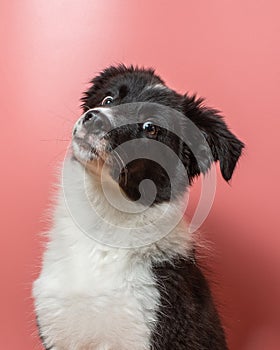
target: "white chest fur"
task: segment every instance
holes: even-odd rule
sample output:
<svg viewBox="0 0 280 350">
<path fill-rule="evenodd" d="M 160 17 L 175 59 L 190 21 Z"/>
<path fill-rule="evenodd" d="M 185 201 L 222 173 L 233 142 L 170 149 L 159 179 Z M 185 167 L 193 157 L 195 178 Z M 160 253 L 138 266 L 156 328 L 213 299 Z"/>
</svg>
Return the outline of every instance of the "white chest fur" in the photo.
<svg viewBox="0 0 280 350">
<path fill-rule="evenodd" d="M 161 260 L 161 252 L 165 259 L 179 253 L 184 255 L 191 246 L 190 238 L 186 236 L 185 227 L 179 226 L 172 232 L 154 245 L 145 248 L 131 249 L 115 248 L 100 244 L 88 237 L 79 229 L 68 211 L 62 196 L 58 201 L 56 210 L 53 229 L 49 233 L 50 239 L 43 260 L 43 267 L 40 276 L 34 284 L 33 292 L 36 310 L 40 326 L 40 330 L 47 346 L 53 346 L 53 350 L 150 350 L 150 336 L 156 321 L 156 313 L 159 300 L 159 294 L 151 271 L 152 261 Z M 80 171 L 80 165 L 68 163 L 71 170 L 68 177 L 73 178 L 72 191 L 75 201 L 79 201 L 79 176 L 72 171 Z M 88 208 L 83 207 L 84 203 L 78 203 L 79 210 L 84 214 Z M 97 223 L 98 230 L 103 230 L 106 235 L 108 228 Z M 99 220 L 90 216 L 90 220 Z"/>
<path fill-rule="evenodd" d="M 57 349 L 148 349 L 150 334 L 155 318 L 155 313 L 158 296 L 157 290 L 154 285 L 151 273 L 147 264 L 139 264 L 128 256 L 128 252 L 103 251 L 96 247 L 82 246 L 81 242 L 77 242 L 76 246 L 68 247 L 71 253 L 64 257 L 60 256 L 59 261 L 53 261 L 51 265 L 46 264 L 39 279 L 34 283 L 34 294 L 36 301 L 36 307 L 43 334 L 48 345 L 55 344 Z"/>
</svg>

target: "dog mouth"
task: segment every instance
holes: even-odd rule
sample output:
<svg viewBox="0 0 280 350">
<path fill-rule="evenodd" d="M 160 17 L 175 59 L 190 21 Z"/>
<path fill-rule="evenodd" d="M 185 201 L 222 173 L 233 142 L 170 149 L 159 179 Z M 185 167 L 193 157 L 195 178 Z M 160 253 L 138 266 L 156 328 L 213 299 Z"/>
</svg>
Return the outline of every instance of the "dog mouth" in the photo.
<svg viewBox="0 0 280 350">
<path fill-rule="evenodd" d="M 83 163 L 95 161 L 93 160 L 101 160 L 105 161 L 106 159 L 106 154 L 105 149 L 106 147 L 105 140 L 95 138 L 91 136 L 83 138 L 76 136 L 74 136 L 72 140 L 72 148 L 75 158 Z"/>
</svg>

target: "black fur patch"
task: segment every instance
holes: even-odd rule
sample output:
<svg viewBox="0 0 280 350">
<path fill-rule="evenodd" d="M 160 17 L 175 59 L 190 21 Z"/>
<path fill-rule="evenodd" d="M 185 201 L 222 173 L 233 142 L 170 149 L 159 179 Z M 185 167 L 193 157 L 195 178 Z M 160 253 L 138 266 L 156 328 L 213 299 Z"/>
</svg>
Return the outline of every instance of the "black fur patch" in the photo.
<svg viewBox="0 0 280 350">
<path fill-rule="evenodd" d="M 197 175 L 207 172 L 214 161 L 219 161 L 222 175 L 226 181 L 230 180 L 237 162 L 244 146 L 229 130 L 218 111 L 207 107 L 203 105 L 203 99 L 194 96 L 182 95 L 173 90 L 166 87 L 162 79 L 151 69 L 121 66 L 109 67 L 92 80 L 92 85 L 84 94 L 82 99 L 84 111 L 100 106 L 104 97 L 109 95 L 114 99 L 108 107 L 112 107 L 135 102 L 150 102 L 165 106 L 182 113 L 186 122 L 180 120 L 180 131 L 188 137 L 189 144 L 181 143 L 177 135 L 167 132 L 164 136 L 159 133 L 157 140 L 169 147 L 175 152 L 184 165 L 188 176 L 185 180 L 175 170 L 177 166 L 174 162 L 174 173 L 171 180 L 176 182 L 175 194 L 181 194 Z M 161 167 L 152 165 L 150 160 L 140 159 L 127 166 L 125 177 L 121 176 L 117 180 L 129 199 L 134 201 L 139 199 L 139 184 L 144 179 L 152 180 L 155 184 L 157 189 L 157 195 L 154 203 L 159 203 L 170 200 L 170 180 Z M 130 125 L 111 133 L 109 140 L 113 148 L 128 140 L 141 137 L 136 128 Z M 190 120 L 200 130 L 209 146 L 207 150 L 202 146 L 200 151 L 194 155 L 189 145 L 196 142 L 193 134 L 189 132 Z M 175 121 L 166 114 L 165 119 L 169 126 L 173 125 Z"/>
<path fill-rule="evenodd" d="M 203 275 L 194 260 L 187 260 L 179 257 L 171 262 L 163 262 L 153 266 L 153 272 L 160 294 L 160 305 L 157 312 L 158 322 L 152 334 L 151 343 L 151 349 L 156 350 L 224 350 L 228 349 L 222 327 L 220 323 L 218 315 L 214 305 L 208 285 Z"/>
</svg>

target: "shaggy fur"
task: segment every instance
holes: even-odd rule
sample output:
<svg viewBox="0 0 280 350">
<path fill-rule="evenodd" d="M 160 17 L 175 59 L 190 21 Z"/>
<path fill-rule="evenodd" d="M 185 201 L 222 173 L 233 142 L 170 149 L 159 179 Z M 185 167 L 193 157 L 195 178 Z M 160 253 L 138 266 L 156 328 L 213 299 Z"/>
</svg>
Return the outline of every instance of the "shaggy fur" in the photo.
<svg viewBox="0 0 280 350">
<path fill-rule="evenodd" d="M 44 256 L 41 274 L 34 284 L 33 292 L 39 329 L 46 349 L 63 350 L 227 350 L 224 333 L 206 281 L 195 260 L 195 237 L 188 234 L 187 225 L 182 219 L 167 235 L 161 235 L 174 217 L 184 210 L 184 193 L 194 177 L 207 172 L 213 162 L 219 161 L 222 175 L 226 181 L 230 180 L 236 164 L 244 146 L 228 129 L 218 112 L 203 105 L 203 100 L 193 96 L 181 95 L 167 87 L 161 78 L 150 69 L 120 66 L 110 67 L 93 79 L 91 86 L 81 99 L 84 113 L 74 126 L 73 133 L 72 156 L 68 157 L 63 168 L 62 185 L 60 189 L 54 214 L 53 226 L 49 233 L 49 241 Z M 159 160 L 170 167 L 175 188 L 171 191 L 170 179 L 163 166 L 150 159 L 137 159 L 126 163 L 127 152 L 113 156 L 113 151 L 126 142 L 138 140 L 137 150 L 153 152 L 147 142 L 153 140 L 167 146 L 177 155 L 174 159 L 168 152 L 157 154 Z M 122 212 L 110 204 L 103 192 L 100 180 L 100 165 L 106 168 L 106 177 L 113 194 L 119 187 L 129 202 L 134 203 L 140 209 L 150 203 L 147 209 L 136 213 Z M 202 134 L 206 145 L 201 141 L 196 154 L 191 146 L 198 138 L 190 131 L 188 121 L 192 122 Z M 152 187 L 140 192 L 141 182 L 146 179 L 153 180 L 156 190 L 155 198 L 151 195 Z M 188 137 L 188 143 L 169 128 L 174 127 Z M 168 128 L 156 125 L 158 121 L 166 122 Z M 182 176 L 181 161 L 187 176 Z M 130 124 L 131 114 L 137 120 Z"/>
</svg>

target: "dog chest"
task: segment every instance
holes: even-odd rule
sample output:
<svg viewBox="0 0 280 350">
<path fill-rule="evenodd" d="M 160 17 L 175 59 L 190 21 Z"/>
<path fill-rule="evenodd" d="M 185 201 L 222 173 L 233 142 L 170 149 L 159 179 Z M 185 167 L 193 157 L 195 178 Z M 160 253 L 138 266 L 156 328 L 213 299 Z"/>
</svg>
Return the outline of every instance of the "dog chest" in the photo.
<svg viewBox="0 0 280 350">
<path fill-rule="evenodd" d="M 75 250 L 72 246 L 65 256 L 57 261 L 48 261 L 47 257 L 56 256 L 49 251 L 45 259 L 44 268 L 34 287 L 34 294 L 36 302 L 36 309 L 42 334 L 48 345 L 56 344 L 57 348 L 78 349 L 149 349 L 150 336 L 155 323 L 156 307 L 159 296 L 158 291 L 155 286 L 149 264 L 134 258 L 128 252 L 111 250 L 105 251 L 101 249 L 85 247 L 80 247 Z"/>
</svg>

